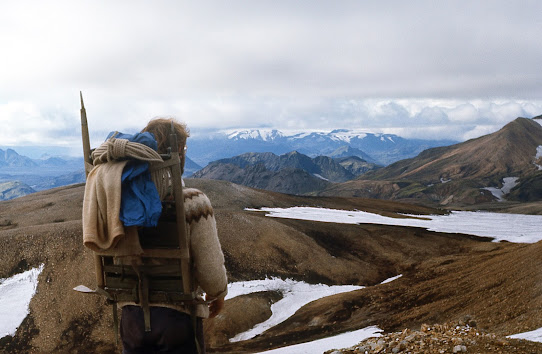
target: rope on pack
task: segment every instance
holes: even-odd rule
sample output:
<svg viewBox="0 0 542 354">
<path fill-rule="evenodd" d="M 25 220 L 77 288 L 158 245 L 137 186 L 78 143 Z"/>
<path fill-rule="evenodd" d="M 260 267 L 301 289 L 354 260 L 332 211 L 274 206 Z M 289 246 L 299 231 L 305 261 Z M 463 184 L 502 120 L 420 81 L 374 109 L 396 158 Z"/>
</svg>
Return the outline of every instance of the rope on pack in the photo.
<svg viewBox="0 0 542 354">
<path fill-rule="evenodd" d="M 161 162 L 163 161 L 160 155 L 152 148 L 140 143 L 132 142 L 126 139 L 118 139 L 113 136 L 103 143 L 92 152 L 91 156 L 94 166 L 99 164 L 117 160 L 130 159 L 128 158 L 151 162 Z"/>
</svg>

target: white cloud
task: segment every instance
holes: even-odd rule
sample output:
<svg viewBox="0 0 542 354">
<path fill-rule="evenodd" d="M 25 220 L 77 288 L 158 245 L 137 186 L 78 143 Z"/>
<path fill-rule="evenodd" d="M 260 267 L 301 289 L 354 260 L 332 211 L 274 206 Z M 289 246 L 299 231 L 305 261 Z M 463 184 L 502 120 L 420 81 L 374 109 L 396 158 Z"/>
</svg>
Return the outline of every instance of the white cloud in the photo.
<svg viewBox="0 0 542 354">
<path fill-rule="evenodd" d="M 34 103 L 21 101 L 14 101 L 4 104 L 0 104 L 0 124 L 2 128 L 0 131 L 0 140 L 3 145 L 33 145 L 37 143 L 44 145 L 62 145 L 67 146 L 73 143 L 73 132 L 78 126 L 78 122 L 71 119 L 71 114 L 54 107 L 50 107 L 42 109 Z"/>
<path fill-rule="evenodd" d="M 448 115 L 452 121 L 457 122 L 471 123 L 478 118 L 478 111 L 475 106 L 471 103 L 465 103 L 453 108 L 448 111 Z"/>
<path fill-rule="evenodd" d="M 542 102 L 488 102 L 482 101 L 461 103 L 426 100 L 418 100 L 415 105 L 404 105 L 405 100 L 322 100 L 316 103 L 310 100 L 270 99 L 247 98 L 239 96 L 218 97 L 211 99 L 196 98 L 167 101 L 153 100 L 141 100 L 134 102 L 125 99 L 114 105 L 100 104 L 108 97 L 100 97 L 91 92 L 84 96 L 92 142 L 93 147 L 101 143 L 109 131 L 137 132 L 152 118 L 159 116 L 172 116 L 185 121 L 196 135 L 198 130 L 265 127 L 283 130 L 330 130 L 339 128 L 360 129 L 377 132 L 393 133 L 408 138 L 465 140 L 494 132 L 518 116 L 529 116 L 528 111 L 542 111 Z M 12 102 L 0 105 L 0 124 L 5 128 L 0 131 L 1 145 L 61 145 L 75 147 L 80 145 L 80 132 L 78 110 L 79 96 L 72 95 L 71 110 L 52 105 L 27 102 Z"/>
</svg>

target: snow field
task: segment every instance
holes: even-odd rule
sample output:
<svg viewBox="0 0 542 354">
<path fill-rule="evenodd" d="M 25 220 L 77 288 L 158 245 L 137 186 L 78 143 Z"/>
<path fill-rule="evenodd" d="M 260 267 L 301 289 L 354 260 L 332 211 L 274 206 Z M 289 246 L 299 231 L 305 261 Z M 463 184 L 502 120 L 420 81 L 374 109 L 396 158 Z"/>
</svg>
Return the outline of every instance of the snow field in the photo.
<svg viewBox="0 0 542 354">
<path fill-rule="evenodd" d="M 375 224 L 425 228 L 430 231 L 450 233 L 460 233 L 493 238 L 495 242 L 502 241 L 507 241 L 519 243 L 533 243 L 542 240 L 542 215 L 506 214 L 502 213 L 454 211 L 446 215 L 400 215 L 396 218 L 388 217 L 377 214 L 361 211 L 353 211 L 308 207 L 293 207 L 291 208 L 277 208 L 245 209 L 246 211 L 263 212 L 270 217 L 352 224 Z"/>
<path fill-rule="evenodd" d="M 229 284 L 226 300 L 242 295 L 264 291 L 276 291 L 281 293 L 284 298 L 271 305 L 272 316 L 264 322 L 258 324 L 248 331 L 238 334 L 229 341 L 234 342 L 250 339 L 270 328 L 282 322 L 290 317 L 303 306 L 315 300 L 325 297 L 345 292 L 362 289 L 362 286 L 345 285 L 339 286 L 331 286 L 320 284 L 310 284 L 289 279 L 284 280 L 277 278 L 249 281 Z"/>
<path fill-rule="evenodd" d="M 542 328 L 540 328 L 535 330 L 527 332 L 517 334 L 508 336 L 508 338 L 519 339 L 523 339 L 536 342 L 542 342 Z"/>
<path fill-rule="evenodd" d="M 338 335 L 310 342 L 290 346 L 262 352 L 266 354 L 307 354 L 322 353 L 328 350 L 335 349 L 339 349 L 353 346 L 368 338 L 381 336 L 382 330 L 376 326 L 370 326 L 356 331 L 348 332 Z"/>
<path fill-rule="evenodd" d="M 42 263 L 40 267 L 32 269 L 5 279 L 0 279 L 0 338 L 9 335 L 13 336 L 18 328 L 29 312 L 29 304 L 36 291 L 38 281 L 38 277 L 44 267 Z"/>
<path fill-rule="evenodd" d="M 517 177 L 505 177 L 507 178 L 503 178 L 503 186 L 500 188 L 490 187 L 482 188 L 491 192 L 493 196 L 495 196 L 499 202 L 507 200 L 503 197 L 506 195 L 518 184 L 517 182 L 519 178 Z"/>
</svg>

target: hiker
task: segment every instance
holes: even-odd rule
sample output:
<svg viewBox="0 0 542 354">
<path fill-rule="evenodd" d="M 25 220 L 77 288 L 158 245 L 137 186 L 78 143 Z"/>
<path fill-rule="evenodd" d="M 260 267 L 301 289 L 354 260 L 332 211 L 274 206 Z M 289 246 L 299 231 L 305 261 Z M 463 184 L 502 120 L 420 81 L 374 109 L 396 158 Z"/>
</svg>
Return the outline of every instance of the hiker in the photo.
<svg viewBox="0 0 542 354">
<path fill-rule="evenodd" d="M 227 292 L 227 280 L 224 259 L 217 233 L 216 224 L 212 207 L 208 197 L 197 189 L 189 188 L 183 188 L 185 212 L 190 239 L 190 251 L 193 262 L 193 279 L 200 293 L 205 292 L 205 300 L 199 295 L 200 299 L 211 303 L 208 305 L 204 303 L 196 305 L 197 324 L 194 330 L 189 307 L 173 303 L 150 303 L 150 320 L 152 324 L 151 332 L 145 332 L 144 316 L 142 306 L 130 303 L 118 303 L 122 309 L 120 331 L 123 348 L 123 353 L 159 352 L 176 353 L 197 353 L 195 337 L 199 341 L 200 353 L 205 353 L 202 318 L 214 317 L 223 309 L 225 296 Z M 158 153 L 166 155 L 169 144 L 169 139 L 173 121 L 173 126 L 178 139 L 179 150 L 182 154 L 181 168 L 184 168 L 186 140 L 190 134 L 185 125 L 173 119 L 158 118 L 150 121 L 142 131 L 152 133 L 158 145 Z M 169 194 L 166 192 L 165 199 L 172 199 L 171 188 Z"/>
</svg>

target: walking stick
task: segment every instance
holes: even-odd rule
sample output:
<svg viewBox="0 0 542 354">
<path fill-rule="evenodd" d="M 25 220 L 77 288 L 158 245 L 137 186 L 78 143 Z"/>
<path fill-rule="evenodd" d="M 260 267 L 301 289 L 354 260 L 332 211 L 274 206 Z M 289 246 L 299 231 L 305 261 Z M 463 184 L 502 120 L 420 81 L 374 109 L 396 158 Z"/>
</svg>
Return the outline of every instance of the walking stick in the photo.
<svg viewBox="0 0 542 354">
<path fill-rule="evenodd" d="M 82 139 L 84 159 L 85 173 L 87 177 L 89 173 L 93 167 L 91 156 L 91 152 L 89 135 L 87 118 L 86 111 L 83 100 L 82 92 L 80 91 L 81 108 L 80 111 L 81 117 Z M 95 260 L 96 278 L 98 288 L 103 288 L 104 286 L 103 266 L 101 258 L 99 255 L 95 254 L 94 256 Z"/>
<path fill-rule="evenodd" d="M 82 139 L 83 146 L 84 162 L 85 172 L 87 176 L 92 168 L 91 152 L 89 135 L 87 118 L 86 111 L 83 100 L 82 92 L 80 90 L 80 95 L 81 107 L 80 111 L 81 117 Z"/>
</svg>

